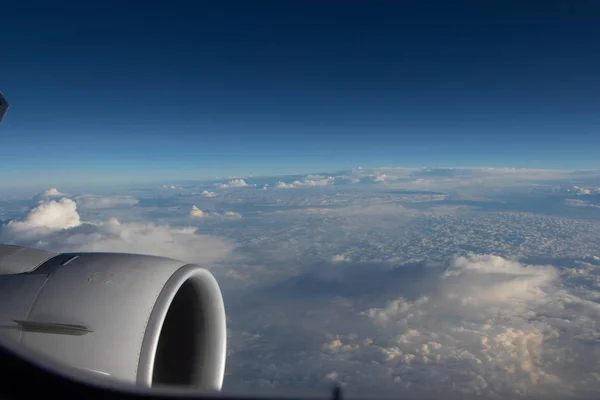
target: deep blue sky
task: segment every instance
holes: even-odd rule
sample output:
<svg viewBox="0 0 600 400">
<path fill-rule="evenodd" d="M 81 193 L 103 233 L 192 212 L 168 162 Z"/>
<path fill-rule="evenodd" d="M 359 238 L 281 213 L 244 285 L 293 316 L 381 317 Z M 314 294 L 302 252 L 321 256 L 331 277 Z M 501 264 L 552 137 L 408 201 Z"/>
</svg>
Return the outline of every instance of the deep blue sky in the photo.
<svg viewBox="0 0 600 400">
<path fill-rule="evenodd" d="M 12 105 L 0 132 L 0 180 L 5 187 L 18 182 L 59 184 L 63 182 L 185 179 L 244 174 L 277 174 L 365 166 L 499 166 L 561 168 L 600 168 L 598 153 L 600 137 L 600 1 L 467 1 L 339 1 L 208 2 L 142 1 L 7 2 L 0 8 L 0 87 Z"/>
</svg>

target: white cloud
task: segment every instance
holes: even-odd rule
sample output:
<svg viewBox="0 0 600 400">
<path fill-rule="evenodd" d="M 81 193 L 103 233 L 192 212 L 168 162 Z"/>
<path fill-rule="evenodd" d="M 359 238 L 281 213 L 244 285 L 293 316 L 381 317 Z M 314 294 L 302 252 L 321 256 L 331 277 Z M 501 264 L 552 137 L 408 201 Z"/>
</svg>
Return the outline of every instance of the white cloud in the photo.
<svg viewBox="0 0 600 400">
<path fill-rule="evenodd" d="M 178 228 L 167 225 L 159 225 L 151 223 L 121 223 L 114 218 L 106 222 L 96 225 L 96 231 L 92 233 L 74 233 L 69 237 L 65 247 L 71 251 L 103 251 L 136 253 L 170 257 L 188 262 L 193 262 L 201 264 L 210 264 L 218 261 L 227 256 L 233 248 L 233 244 L 229 241 L 215 236 L 199 234 L 196 228 L 190 227 Z"/>
<path fill-rule="evenodd" d="M 34 236 L 40 233 L 44 234 L 79 226 L 81 223 L 79 215 L 76 210 L 77 206 L 73 200 L 67 198 L 63 198 L 58 201 L 53 200 L 47 201 L 43 201 L 29 211 L 26 217 L 23 221 L 11 221 L 7 224 L 6 228 L 11 231 L 27 236 Z"/>
<path fill-rule="evenodd" d="M 278 181 L 275 187 L 279 189 L 292 188 L 296 187 L 292 184 L 291 183 L 289 184 L 282 181 Z"/>
<path fill-rule="evenodd" d="M 296 181 L 295 184 L 301 186 L 321 186 L 330 185 L 334 184 L 335 178 L 330 176 L 331 177 L 323 178 L 311 179 L 307 177 L 301 182 Z"/>
<path fill-rule="evenodd" d="M 333 263 L 348 261 L 345 255 L 341 254 L 337 254 L 332 257 L 332 262 L 335 262 Z"/>
<path fill-rule="evenodd" d="M 212 264 L 227 256 L 235 245 L 229 240 L 209 235 L 199 234 L 194 226 L 181 228 L 151 223 L 122 223 L 114 218 L 101 222 L 82 222 L 76 209 L 76 203 L 69 199 L 64 198 L 59 201 L 42 202 L 32 209 L 22 221 L 11 221 L 0 229 L 0 238 L 2 242 L 42 248 L 58 252 L 83 251 L 123 252 L 155 255 L 176 258 L 184 261 L 205 264 Z"/>
<path fill-rule="evenodd" d="M 600 208 L 600 205 L 592 203 L 591 202 L 577 199 L 565 199 L 566 206 L 567 205 L 573 207 L 581 207 L 596 208 Z"/>
<path fill-rule="evenodd" d="M 202 218 L 206 216 L 206 213 L 199 209 L 197 206 L 193 205 L 192 208 L 192 210 L 190 212 L 190 216 L 197 218 Z"/>
<path fill-rule="evenodd" d="M 213 218 L 236 219 L 243 219 L 242 214 L 232 211 L 225 211 L 221 213 L 217 212 L 206 212 L 201 210 L 197 206 L 193 205 L 189 215 L 194 218 Z"/>
<path fill-rule="evenodd" d="M 452 282 L 444 284 L 446 289 L 451 288 L 457 293 L 448 293 L 448 297 L 459 296 L 464 304 L 471 302 L 477 306 L 491 303 L 495 305 L 508 302 L 514 305 L 515 302 L 530 307 L 533 302 L 543 301 L 546 294 L 545 290 L 558 278 L 558 272 L 554 267 L 544 266 L 525 266 L 518 262 L 505 259 L 501 257 L 489 255 L 471 255 L 467 257 L 457 257 L 444 275 L 444 279 L 452 280 Z M 466 287 L 462 287 L 465 280 L 471 283 Z M 462 286 L 454 288 L 451 283 L 458 283 Z M 511 311 L 515 311 L 514 307 Z"/>
<path fill-rule="evenodd" d="M 337 381 L 338 379 L 338 375 L 334 370 L 326 375 L 326 379 L 332 381 Z"/>
<path fill-rule="evenodd" d="M 43 193 L 44 196 L 54 197 L 61 196 L 66 196 L 66 194 L 64 193 L 62 193 L 55 188 L 50 188 L 52 189 L 49 189 L 44 192 Z"/>
<path fill-rule="evenodd" d="M 591 194 L 594 192 L 599 191 L 595 188 L 586 188 L 577 186 L 573 186 L 573 188 L 567 190 L 570 192 L 577 192 L 583 194 Z"/>
<path fill-rule="evenodd" d="M 282 181 L 277 182 L 276 187 L 280 189 L 292 188 L 309 187 L 320 186 L 333 185 L 335 181 L 335 177 L 330 177 L 326 178 L 317 176 L 310 175 L 300 181 L 296 180 L 291 183 L 286 183 Z"/>
<path fill-rule="evenodd" d="M 47 190 L 44 190 L 46 191 L 40 193 L 34 197 L 34 200 L 40 201 L 41 200 L 49 200 L 53 198 L 60 197 L 68 197 L 69 195 L 70 194 L 60 192 L 57 188 L 51 188 Z"/>
<path fill-rule="evenodd" d="M 227 183 L 220 183 L 214 184 L 218 187 L 223 189 L 228 188 L 253 187 L 257 185 L 249 185 L 245 180 L 240 178 L 241 179 L 233 179 L 231 180 Z"/>
<path fill-rule="evenodd" d="M 139 200 L 131 196 L 107 196 L 88 194 L 83 194 L 85 195 L 76 196 L 75 200 L 80 207 L 95 209 L 116 207 L 123 206 L 132 206 L 138 204 Z"/>
<path fill-rule="evenodd" d="M 209 198 L 218 196 L 217 195 L 217 193 L 206 190 L 203 190 L 201 194 L 205 197 Z"/>
<path fill-rule="evenodd" d="M 242 218 L 242 214 L 232 211 L 224 211 L 222 215 L 223 217 L 231 219 L 240 219 Z"/>
<path fill-rule="evenodd" d="M 584 187 L 577 185 L 572 186 L 566 186 L 568 187 L 562 186 L 554 187 L 552 191 L 559 193 L 569 193 L 581 195 L 589 195 L 597 193 L 600 193 L 600 187 Z"/>
</svg>

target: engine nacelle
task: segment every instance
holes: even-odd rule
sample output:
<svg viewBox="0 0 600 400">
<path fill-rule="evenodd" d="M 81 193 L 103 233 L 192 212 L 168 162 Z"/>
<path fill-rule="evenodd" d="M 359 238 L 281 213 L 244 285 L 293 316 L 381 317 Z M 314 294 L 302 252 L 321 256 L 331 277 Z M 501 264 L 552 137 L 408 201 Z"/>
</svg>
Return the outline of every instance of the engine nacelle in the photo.
<svg viewBox="0 0 600 400">
<path fill-rule="evenodd" d="M 16 246 L 0 245 L 0 333 L 28 348 L 42 353 L 69 367 L 148 387 L 171 385 L 191 387 L 206 391 L 221 390 L 224 373 L 226 353 L 226 324 L 223 300 L 218 284 L 210 272 L 198 266 L 167 258 L 117 253 L 70 253 L 58 254 Z"/>
</svg>

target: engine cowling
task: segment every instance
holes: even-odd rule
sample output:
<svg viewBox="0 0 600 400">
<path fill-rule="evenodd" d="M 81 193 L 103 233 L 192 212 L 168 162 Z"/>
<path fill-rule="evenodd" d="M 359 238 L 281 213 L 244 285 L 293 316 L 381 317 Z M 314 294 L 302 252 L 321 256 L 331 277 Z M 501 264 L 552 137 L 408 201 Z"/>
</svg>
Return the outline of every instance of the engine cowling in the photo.
<svg viewBox="0 0 600 400">
<path fill-rule="evenodd" d="M 223 382 L 226 353 L 226 324 L 223 300 L 218 284 L 210 272 L 198 266 L 167 258 L 119 253 L 68 253 L 58 254 L 16 246 L 0 245 L 0 333 L 32 350 L 40 352 L 69 367 L 145 387 L 168 385 L 191 387 L 206 391 L 220 390 Z"/>
</svg>

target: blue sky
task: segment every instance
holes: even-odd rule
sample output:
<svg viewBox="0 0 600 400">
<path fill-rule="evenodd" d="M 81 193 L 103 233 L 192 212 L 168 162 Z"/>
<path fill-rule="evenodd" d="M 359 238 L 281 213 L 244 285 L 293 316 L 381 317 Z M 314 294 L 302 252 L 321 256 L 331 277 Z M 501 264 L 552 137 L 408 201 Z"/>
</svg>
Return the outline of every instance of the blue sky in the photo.
<svg viewBox="0 0 600 400">
<path fill-rule="evenodd" d="M 1 6 L 0 35 L 8 39 L 1 49 L 0 87 L 13 106 L 1 128 L 0 177 L 3 186 L 100 182 L 134 182 L 175 179 L 201 179 L 232 175 L 271 175 L 366 166 L 498 166 L 548 168 L 598 168 L 600 78 L 599 27 L 600 5 L 594 2 L 505 2 L 341 2 L 61 2 L 49 4 L 11 4 Z"/>
</svg>

